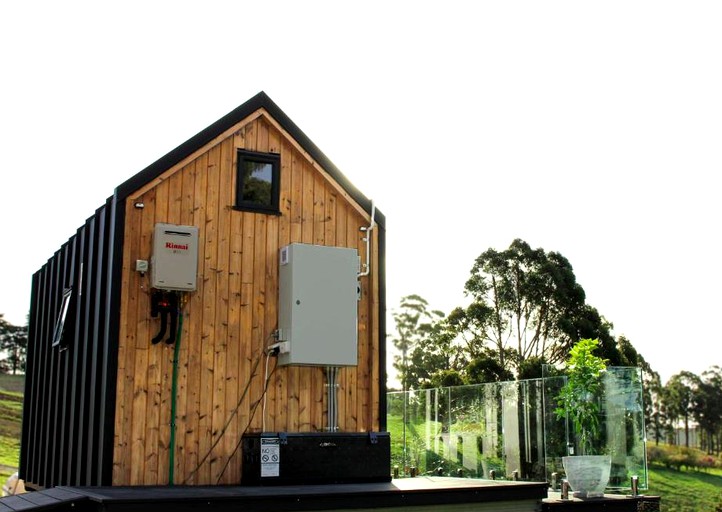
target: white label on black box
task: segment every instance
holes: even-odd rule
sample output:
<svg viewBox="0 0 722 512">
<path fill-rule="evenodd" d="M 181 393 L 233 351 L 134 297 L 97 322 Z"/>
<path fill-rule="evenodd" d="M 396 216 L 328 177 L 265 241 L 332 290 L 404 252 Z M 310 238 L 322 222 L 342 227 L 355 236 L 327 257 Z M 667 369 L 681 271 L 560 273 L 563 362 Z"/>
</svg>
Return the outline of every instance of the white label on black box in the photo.
<svg viewBox="0 0 722 512">
<path fill-rule="evenodd" d="M 280 439 L 275 437 L 273 438 L 265 438 L 261 437 L 261 477 L 279 477 L 280 459 Z"/>
</svg>

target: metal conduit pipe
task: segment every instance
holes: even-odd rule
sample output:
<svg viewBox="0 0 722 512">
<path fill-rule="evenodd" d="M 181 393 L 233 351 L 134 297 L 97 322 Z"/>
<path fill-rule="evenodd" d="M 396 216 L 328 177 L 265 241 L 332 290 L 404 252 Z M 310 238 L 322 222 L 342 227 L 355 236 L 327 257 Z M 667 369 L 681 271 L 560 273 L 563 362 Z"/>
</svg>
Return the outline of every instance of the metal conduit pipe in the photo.
<svg viewBox="0 0 722 512">
<path fill-rule="evenodd" d="M 371 236 L 371 232 L 374 228 L 376 224 L 375 221 L 375 205 L 373 201 L 371 201 L 371 212 L 370 225 L 359 228 L 366 233 L 366 235 L 363 240 L 365 241 L 366 245 L 366 258 L 365 262 L 362 266 L 364 271 L 358 273 L 357 277 L 361 277 L 366 276 L 370 274 L 371 266 L 371 256 L 370 252 Z"/>
<path fill-rule="evenodd" d="M 327 389 L 327 430 L 330 432 L 336 432 L 338 429 L 338 423 L 337 412 L 338 408 L 337 391 L 337 377 L 339 368 L 330 366 L 326 368 L 326 375 L 327 381 L 326 385 Z"/>
</svg>

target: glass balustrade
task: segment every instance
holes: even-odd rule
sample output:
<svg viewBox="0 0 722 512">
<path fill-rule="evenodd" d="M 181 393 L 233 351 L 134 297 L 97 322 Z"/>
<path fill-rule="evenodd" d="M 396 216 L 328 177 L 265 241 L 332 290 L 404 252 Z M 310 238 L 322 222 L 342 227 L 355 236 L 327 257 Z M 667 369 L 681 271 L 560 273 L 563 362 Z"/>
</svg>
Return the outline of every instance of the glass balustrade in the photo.
<svg viewBox="0 0 722 512">
<path fill-rule="evenodd" d="M 564 456 L 578 452 L 577 441 L 570 425 L 556 414 L 556 397 L 566 378 L 556 376 L 539 379 L 388 393 L 388 422 L 392 443 L 392 469 L 397 476 L 432 475 L 490 479 L 560 482 L 565 476 L 561 461 Z M 600 454 L 609 454 L 612 460 L 611 478 L 606 492 L 623 492 L 629 490 L 632 476 L 638 477 L 640 491 L 647 488 L 647 480 L 641 370 L 637 368 L 608 368 L 604 378 L 604 390 L 600 398 L 600 433 L 594 445 Z"/>
</svg>

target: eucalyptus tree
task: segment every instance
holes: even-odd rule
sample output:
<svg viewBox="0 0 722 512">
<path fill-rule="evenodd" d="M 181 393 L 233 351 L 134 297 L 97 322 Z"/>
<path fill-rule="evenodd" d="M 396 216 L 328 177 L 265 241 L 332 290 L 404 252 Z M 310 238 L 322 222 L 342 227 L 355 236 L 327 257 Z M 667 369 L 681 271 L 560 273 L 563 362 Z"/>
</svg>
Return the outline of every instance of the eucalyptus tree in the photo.
<svg viewBox="0 0 722 512">
<path fill-rule="evenodd" d="M 708 453 L 720 453 L 720 443 L 722 435 L 722 368 L 714 366 L 701 374 L 696 383 L 696 387 L 693 392 L 692 414 L 704 435 L 702 448 L 706 448 Z"/>
<path fill-rule="evenodd" d="M 25 369 L 27 345 L 28 341 L 28 326 L 16 326 L 4 319 L 4 315 L 0 313 L 0 349 L 4 351 L 5 357 L 0 363 L 0 370 L 11 373 L 14 375 L 18 372 L 23 372 Z"/>
<path fill-rule="evenodd" d="M 472 302 L 464 308 L 456 308 L 449 316 L 449 321 L 455 328 L 471 360 L 486 356 L 488 348 L 493 350 L 502 369 L 518 371 L 529 358 L 548 363 L 561 362 L 576 341 L 594 334 L 581 331 L 586 320 L 590 330 L 603 328 L 601 316 L 592 308 L 586 305 L 584 289 L 577 282 L 571 265 L 565 257 L 556 252 L 546 252 L 541 248 L 533 249 L 523 240 L 515 239 L 507 250 L 499 251 L 491 248 L 482 253 L 475 261 L 465 287 L 466 294 Z"/>
<path fill-rule="evenodd" d="M 664 439 L 667 424 L 668 424 L 664 400 L 664 387 L 661 382 L 659 374 L 655 372 L 649 380 L 645 382 L 644 389 L 645 423 L 651 433 L 656 445 L 659 445 L 660 441 Z"/>
<path fill-rule="evenodd" d="M 392 314 L 395 323 L 396 335 L 391 340 L 399 353 L 395 354 L 393 366 L 398 373 L 403 389 L 418 389 L 423 381 L 430 380 L 433 369 L 444 369 L 444 360 L 446 356 L 444 352 L 443 335 L 441 323 L 445 315 L 440 311 L 430 309 L 427 301 L 418 295 L 412 294 L 402 298 L 398 307 Z"/>
<path fill-rule="evenodd" d="M 455 342 L 456 333 L 446 318 L 439 317 L 440 313 L 435 312 L 436 320 L 429 325 L 411 351 L 407 363 L 408 367 L 406 371 L 409 387 L 416 389 L 444 386 L 458 385 L 468 383 L 466 375 L 469 359 L 460 345 Z"/>
<path fill-rule="evenodd" d="M 684 371 L 672 376 L 665 386 L 664 401 L 669 420 L 673 429 L 676 423 L 681 421 L 684 425 L 685 437 L 685 446 L 689 448 L 689 428 L 694 404 L 693 399 L 695 391 L 699 382 L 699 377 L 691 372 Z"/>
<path fill-rule="evenodd" d="M 616 340 L 617 354 L 619 358 L 619 362 L 610 362 L 611 365 L 637 367 L 641 369 L 644 414 L 645 424 L 650 425 L 655 433 L 655 438 L 658 442 L 662 435 L 663 429 L 663 418 L 661 406 L 661 379 L 659 374 L 653 370 L 651 366 L 635 348 L 627 337 L 623 335 L 619 335 Z"/>
</svg>

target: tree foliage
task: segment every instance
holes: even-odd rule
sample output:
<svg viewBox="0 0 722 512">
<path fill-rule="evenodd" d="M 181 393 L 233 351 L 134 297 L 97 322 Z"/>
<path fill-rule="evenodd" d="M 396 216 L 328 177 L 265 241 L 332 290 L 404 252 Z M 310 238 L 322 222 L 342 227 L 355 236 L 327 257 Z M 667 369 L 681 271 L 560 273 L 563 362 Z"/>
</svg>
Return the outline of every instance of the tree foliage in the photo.
<svg viewBox="0 0 722 512">
<path fill-rule="evenodd" d="M 599 339 L 598 354 L 613 366 L 646 364 L 627 338 L 621 337 L 617 341 L 611 333 L 613 326 L 592 306 L 585 303 L 585 292 L 577 281 L 570 262 L 562 254 L 531 248 L 525 241 L 517 239 L 505 250 L 488 249 L 475 260 L 464 289 L 465 293 L 471 300 L 467 306 L 454 308 L 446 318 L 442 312 L 431 310 L 427 301 L 418 295 L 405 296 L 393 314 L 397 333 L 392 340 L 398 352 L 393 361 L 404 389 L 416 389 L 433 385 L 441 380 L 441 371 L 451 372 L 468 384 L 541 377 L 543 364 L 555 365 L 564 360 L 573 346 L 581 339 Z"/>
<path fill-rule="evenodd" d="M 699 376 L 689 372 L 681 372 L 662 385 L 660 377 L 624 335 L 614 338 L 612 324 L 594 307 L 585 302 L 585 292 L 577 281 L 570 262 L 562 254 L 531 248 L 525 241 L 517 239 L 505 250 L 488 249 L 475 260 L 463 291 L 471 299 L 467 306 L 454 308 L 448 315 L 432 309 L 424 298 L 414 294 L 404 297 L 393 314 L 397 333 L 392 339 L 397 351 L 393 364 L 405 390 L 542 377 L 542 366 L 549 363 L 551 370 L 565 359 L 581 339 L 595 339 L 599 342 L 594 352 L 610 366 L 629 366 L 642 368 L 645 422 L 656 442 L 673 432 L 680 423 L 685 427 L 685 443 L 688 447 L 691 422 L 696 422 L 702 431 L 702 440 L 707 449 L 719 453 L 722 443 L 722 369 L 716 366 Z"/>
<path fill-rule="evenodd" d="M 585 304 L 585 292 L 577 282 L 571 264 L 561 253 L 533 249 L 523 240 L 517 239 L 505 250 L 488 249 L 477 258 L 465 286 L 465 292 L 472 300 L 466 308 L 457 308 L 449 315 L 450 321 L 456 328 L 472 360 L 484 355 L 486 349 L 492 349 L 503 369 L 519 374 L 521 368 L 529 369 L 524 363 L 529 360 L 554 364 L 562 361 L 576 342 L 583 338 L 595 338 L 600 340 L 603 356 L 614 361 L 615 342 L 609 333 L 610 326 L 594 308 Z"/>
<path fill-rule="evenodd" d="M 469 384 L 479 384 L 483 383 L 509 381 L 514 379 L 514 375 L 500 364 L 499 360 L 491 350 L 486 353 L 478 356 L 469 362 L 466 368 L 466 382 Z"/>
<path fill-rule="evenodd" d="M 661 379 L 658 373 L 654 372 L 651 376 L 645 383 L 643 389 L 644 395 L 645 421 L 648 429 L 651 433 L 656 445 L 659 445 L 660 441 L 664 439 L 667 428 L 667 415 L 663 400 L 664 394 L 664 387 L 662 384 Z"/>
<path fill-rule="evenodd" d="M 685 446 L 689 448 L 689 433 L 690 421 L 692 417 L 693 394 L 698 382 L 698 377 L 690 372 L 684 371 L 672 376 L 665 387 L 664 401 L 669 421 L 672 425 L 680 421 L 683 423 L 685 432 Z"/>
<path fill-rule="evenodd" d="M 722 438 L 722 368 L 714 366 L 702 373 L 695 383 L 697 387 L 693 390 L 692 405 L 692 415 L 704 434 L 704 443 L 708 453 L 720 453 Z"/>
<path fill-rule="evenodd" d="M 444 316 L 442 312 L 430 309 L 427 301 L 418 295 L 409 295 L 402 298 L 398 309 L 392 312 L 396 327 L 396 336 L 391 340 L 399 353 L 395 355 L 393 365 L 399 376 L 403 389 L 418 389 L 425 383 L 430 382 L 435 370 L 449 369 L 451 339 L 447 339 L 443 331 L 443 322 Z"/>
<path fill-rule="evenodd" d="M 660 375 L 653 370 L 651 366 L 635 348 L 627 337 L 623 335 L 619 335 L 616 340 L 616 349 L 612 352 L 600 351 L 610 362 L 610 366 L 620 366 L 637 367 L 642 370 L 642 389 L 645 424 L 656 430 L 656 434 L 661 440 L 663 414 L 659 408 L 661 404 L 661 397 L 655 395 L 660 392 L 661 384 Z M 611 358 L 606 355 L 611 353 Z"/>
<path fill-rule="evenodd" d="M 28 330 L 27 326 L 17 326 L 13 325 L 4 319 L 4 315 L 0 313 L 0 351 L 1 349 L 4 357 L 0 361 L 0 371 L 14 374 L 25 371 L 26 355 L 28 336 Z"/>
<path fill-rule="evenodd" d="M 685 371 L 673 375 L 662 389 L 660 393 L 662 403 L 660 410 L 665 422 L 667 432 L 673 442 L 675 431 L 680 424 L 684 426 L 685 438 L 685 446 L 689 448 L 691 423 L 695 422 L 700 430 L 700 447 L 711 453 L 719 454 L 722 449 L 722 369 L 718 366 L 713 366 L 700 375 Z"/>
</svg>

